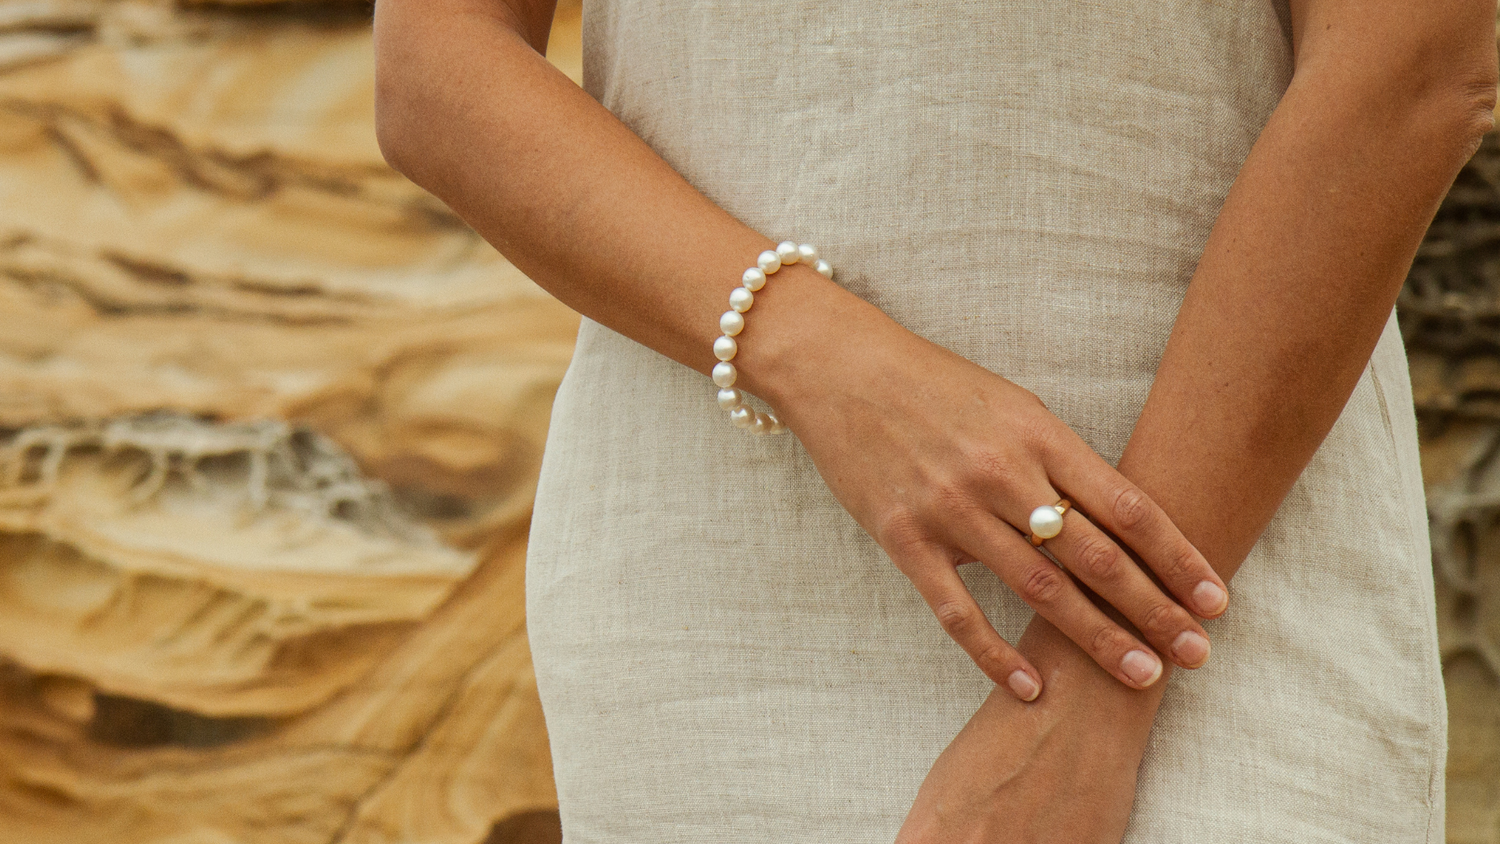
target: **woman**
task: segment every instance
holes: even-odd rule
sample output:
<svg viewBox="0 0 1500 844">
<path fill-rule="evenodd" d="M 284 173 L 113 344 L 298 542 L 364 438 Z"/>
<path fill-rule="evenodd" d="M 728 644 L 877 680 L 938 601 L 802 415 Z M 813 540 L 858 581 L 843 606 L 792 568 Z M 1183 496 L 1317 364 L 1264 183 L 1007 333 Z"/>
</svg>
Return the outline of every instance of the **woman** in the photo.
<svg viewBox="0 0 1500 844">
<path fill-rule="evenodd" d="M 553 7 L 547 0 L 381 0 L 376 16 L 379 133 L 388 160 L 448 203 L 534 280 L 587 317 L 556 405 L 532 534 L 527 610 L 568 842 L 925 842 L 1441 841 L 1444 720 L 1410 390 L 1390 310 L 1437 202 L 1492 121 L 1496 63 L 1491 0 L 1089 4 L 1051 0 L 1004 4 L 602 0 L 585 10 L 586 95 L 542 60 Z M 755 297 L 732 360 L 740 387 L 770 404 L 796 437 L 751 437 L 727 424 L 708 379 L 728 295 L 774 239 L 809 241 L 838 269 L 834 284 L 801 261 L 779 270 Z M 1031 531 L 1030 513 L 1067 496 L 1060 534 Z M 1224 585 L 1244 563 L 1230 614 L 1212 624 L 1214 659 L 1198 620 L 1224 612 Z"/>
</svg>

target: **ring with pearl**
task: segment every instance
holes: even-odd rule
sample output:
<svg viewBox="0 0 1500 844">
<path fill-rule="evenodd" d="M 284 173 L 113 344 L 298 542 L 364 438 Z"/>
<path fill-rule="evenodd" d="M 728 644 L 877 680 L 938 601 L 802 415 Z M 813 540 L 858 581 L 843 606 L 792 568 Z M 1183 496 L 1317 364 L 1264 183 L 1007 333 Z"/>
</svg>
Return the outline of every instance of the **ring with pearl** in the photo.
<svg viewBox="0 0 1500 844">
<path fill-rule="evenodd" d="M 1029 519 L 1029 526 L 1032 532 L 1027 538 L 1033 546 L 1041 546 L 1045 540 L 1053 538 L 1060 534 L 1063 526 L 1063 517 L 1072 505 L 1067 499 L 1061 499 L 1053 505 L 1038 507 L 1031 512 Z"/>
</svg>

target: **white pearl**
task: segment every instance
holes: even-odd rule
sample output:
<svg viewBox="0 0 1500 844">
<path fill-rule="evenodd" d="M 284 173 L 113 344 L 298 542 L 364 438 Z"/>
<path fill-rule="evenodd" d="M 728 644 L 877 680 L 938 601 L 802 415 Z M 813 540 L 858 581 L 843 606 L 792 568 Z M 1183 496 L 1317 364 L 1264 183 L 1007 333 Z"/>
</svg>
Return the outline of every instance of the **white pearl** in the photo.
<svg viewBox="0 0 1500 844">
<path fill-rule="evenodd" d="M 729 297 L 730 306 L 734 311 L 742 314 L 748 311 L 752 307 L 754 299 L 753 293 L 748 289 L 742 287 L 733 289 Z"/>
<path fill-rule="evenodd" d="M 719 323 L 721 330 L 725 335 L 732 336 L 738 335 L 743 329 L 745 325 L 745 320 L 741 313 L 734 310 L 730 310 L 725 312 L 721 317 Z"/>
<path fill-rule="evenodd" d="M 791 241 L 784 241 L 776 246 L 776 251 L 783 265 L 789 265 L 797 263 L 800 257 L 799 250 L 797 244 Z"/>
<path fill-rule="evenodd" d="M 774 435 L 786 433 L 788 430 L 784 424 L 773 414 L 768 414 L 770 417 L 770 425 L 767 434 Z"/>
<path fill-rule="evenodd" d="M 713 367 L 712 374 L 712 379 L 716 386 L 727 389 L 733 386 L 737 377 L 737 370 L 731 363 L 725 362 L 720 362 Z"/>
<path fill-rule="evenodd" d="M 774 274 L 781 266 L 781 259 L 777 252 L 770 250 L 760 253 L 757 259 L 757 267 L 767 275 Z"/>
<path fill-rule="evenodd" d="M 737 343 L 732 337 L 726 336 L 721 336 L 714 341 L 713 348 L 715 356 L 721 361 L 727 362 L 733 359 L 737 352 Z"/>
<path fill-rule="evenodd" d="M 816 262 L 819 256 L 816 248 L 810 244 L 801 244 L 798 248 L 799 257 L 802 263 L 812 264 Z"/>
<path fill-rule="evenodd" d="M 818 259 L 815 263 L 815 270 L 826 278 L 832 279 L 833 275 L 833 268 L 826 260 Z"/>
<path fill-rule="evenodd" d="M 725 410 L 731 411 L 743 404 L 745 395 L 741 390 L 733 388 L 727 388 L 725 389 L 720 389 L 717 394 L 717 400 L 720 407 Z"/>
<path fill-rule="evenodd" d="M 1034 536 L 1044 539 L 1049 539 L 1055 537 L 1061 532 L 1063 525 L 1063 517 L 1053 506 L 1041 506 L 1033 510 L 1029 518 L 1029 525 Z"/>
<path fill-rule="evenodd" d="M 742 281 L 745 288 L 751 291 L 759 291 L 765 284 L 767 280 L 766 273 L 758 267 L 754 267 L 746 270 L 742 277 Z"/>
<path fill-rule="evenodd" d="M 750 433 L 757 435 L 764 435 L 770 432 L 770 422 L 766 414 L 757 412 L 749 429 Z"/>
<path fill-rule="evenodd" d="M 751 408 L 745 406 L 741 406 L 730 412 L 730 421 L 736 426 L 742 428 L 747 428 L 754 424 L 756 418 L 755 413 Z"/>
</svg>

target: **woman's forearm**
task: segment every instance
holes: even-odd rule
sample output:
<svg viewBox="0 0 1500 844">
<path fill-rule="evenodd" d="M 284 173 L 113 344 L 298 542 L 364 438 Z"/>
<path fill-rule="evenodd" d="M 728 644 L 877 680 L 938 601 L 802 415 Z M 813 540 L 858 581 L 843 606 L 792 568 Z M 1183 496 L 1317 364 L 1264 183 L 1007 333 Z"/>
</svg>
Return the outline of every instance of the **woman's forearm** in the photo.
<svg viewBox="0 0 1500 844">
<path fill-rule="evenodd" d="M 1495 86 L 1494 3 L 1447 3 L 1446 18 L 1429 21 L 1432 11 L 1370 14 L 1373 20 L 1353 21 L 1320 6 L 1300 9 L 1297 68 L 1291 85 L 1248 158 L 1222 210 L 1188 290 L 1146 404 L 1119 467 L 1154 497 L 1227 580 L 1239 566 L 1340 414 L 1369 360 L 1423 234 L 1448 187 L 1490 124 Z"/>
<path fill-rule="evenodd" d="M 706 373 L 716 361 L 710 351 L 720 313 L 746 266 L 773 242 L 733 218 L 690 185 L 630 129 L 542 57 L 553 12 L 550 0 L 381 0 L 375 14 L 377 135 L 386 158 L 401 172 L 442 199 L 521 270 L 568 306 L 678 361 Z M 793 267 L 805 297 L 851 297 L 806 267 Z M 791 324 L 794 313 L 779 319 L 757 319 L 760 352 L 771 341 L 772 325 Z M 741 366 L 752 390 L 757 368 Z M 757 307 L 771 311 L 779 306 L 772 298 Z"/>
<path fill-rule="evenodd" d="M 711 350 L 729 295 L 758 254 L 776 243 L 737 220 L 691 185 L 637 134 L 543 58 L 556 0 L 381 0 L 375 10 L 376 128 L 381 150 L 391 165 L 444 202 L 531 279 L 570 308 L 704 375 L 718 362 Z M 758 295 L 735 362 L 738 386 L 786 410 L 783 391 L 800 384 L 828 364 L 830 348 L 813 349 L 809 340 L 862 332 L 874 343 L 905 332 L 880 311 L 804 265 L 783 268 L 765 295 Z M 789 278 L 796 281 L 796 296 L 778 294 Z"/>
<path fill-rule="evenodd" d="M 1186 295 L 1145 406 L 1118 468 L 1157 500 L 1227 581 L 1238 569 L 1343 409 L 1372 353 L 1418 245 L 1441 198 L 1491 122 L 1495 90 L 1494 3 L 1450 2 L 1440 16 L 1418 3 L 1350 19 L 1350 4 L 1297 3 L 1297 69 L 1290 87 L 1247 158 L 1216 223 Z M 1021 647 L 1045 673 L 1083 673 L 1100 680 L 1044 620 L 1034 621 Z M 1129 707 L 1128 718 L 1150 717 L 1162 689 L 1131 694 L 1147 705 Z"/>
</svg>

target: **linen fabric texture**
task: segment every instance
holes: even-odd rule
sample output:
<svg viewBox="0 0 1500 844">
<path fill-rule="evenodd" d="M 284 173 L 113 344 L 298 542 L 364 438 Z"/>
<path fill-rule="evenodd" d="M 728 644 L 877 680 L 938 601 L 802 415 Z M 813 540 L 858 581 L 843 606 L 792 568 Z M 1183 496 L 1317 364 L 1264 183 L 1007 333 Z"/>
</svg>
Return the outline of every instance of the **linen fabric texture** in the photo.
<svg viewBox="0 0 1500 844">
<path fill-rule="evenodd" d="M 711 199 L 768 237 L 813 242 L 839 270 L 838 281 L 912 330 L 1028 388 L 1108 460 L 1117 461 L 1140 412 L 1194 266 L 1236 174 L 1291 77 L 1287 9 L 1273 2 L 932 2 L 882 5 L 816 0 L 588 0 L 585 7 L 585 87 Z M 728 425 L 708 379 L 587 319 L 555 404 L 533 522 L 527 574 L 528 622 L 568 844 L 891 842 L 930 765 L 992 689 L 885 555 L 833 498 L 794 436 L 754 438 Z M 1144 760 L 1127 844 L 1190 842 L 1442 842 L 1445 722 L 1415 424 L 1402 342 L 1392 320 L 1344 412 L 1232 584 L 1232 610 L 1207 626 L 1216 648 L 1208 667 L 1174 675 Z M 1003 636 L 1015 642 L 1032 611 L 982 566 L 969 565 L 961 574 Z"/>
</svg>

